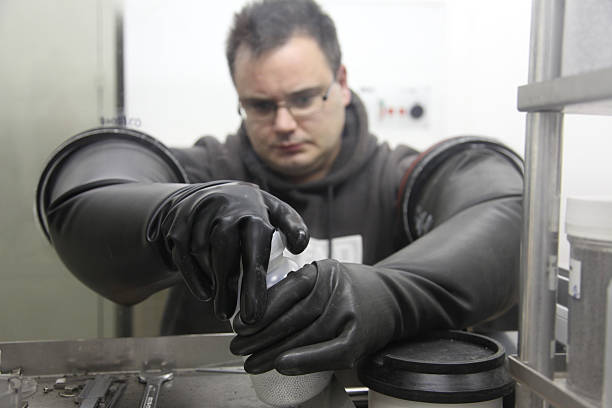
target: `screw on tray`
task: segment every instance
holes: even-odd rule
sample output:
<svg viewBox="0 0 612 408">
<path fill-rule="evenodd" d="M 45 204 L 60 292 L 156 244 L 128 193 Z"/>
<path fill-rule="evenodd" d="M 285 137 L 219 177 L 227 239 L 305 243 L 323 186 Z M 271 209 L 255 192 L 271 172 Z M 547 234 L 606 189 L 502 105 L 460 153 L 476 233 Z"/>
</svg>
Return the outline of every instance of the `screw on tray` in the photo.
<svg viewBox="0 0 612 408">
<path fill-rule="evenodd" d="M 77 374 L 79 375 L 73 375 L 61 377 L 57 379 L 52 387 L 45 386 L 43 389 L 43 393 L 47 394 L 54 390 L 58 390 L 58 395 L 65 398 L 70 398 L 77 397 L 82 389 L 83 389 L 87 381 L 92 380 L 96 377 L 92 375 Z"/>
<path fill-rule="evenodd" d="M 62 390 L 67 389 L 71 391 L 75 390 L 75 387 L 83 387 L 86 381 L 94 379 L 94 375 L 69 375 L 71 376 L 66 376 L 58 378 L 55 382 L 53 388 L 58 390 Z"/>
</svg>

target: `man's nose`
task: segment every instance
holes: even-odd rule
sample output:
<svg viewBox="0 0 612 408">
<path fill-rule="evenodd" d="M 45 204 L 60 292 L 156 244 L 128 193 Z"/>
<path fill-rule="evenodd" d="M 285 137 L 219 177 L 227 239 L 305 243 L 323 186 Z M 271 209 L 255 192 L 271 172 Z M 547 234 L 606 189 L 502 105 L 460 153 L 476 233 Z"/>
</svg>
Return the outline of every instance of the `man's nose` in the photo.
<svg viewBox="0 0 612 408">
<path fill-rule="evenodd" d="M 284 106 L 278 106 L 274 122 L 274 127 L 277 132 L 284 132 L 282 133 L 290 132 L 296 129 L 297 123 L 288 108 Z"/>
</svg>

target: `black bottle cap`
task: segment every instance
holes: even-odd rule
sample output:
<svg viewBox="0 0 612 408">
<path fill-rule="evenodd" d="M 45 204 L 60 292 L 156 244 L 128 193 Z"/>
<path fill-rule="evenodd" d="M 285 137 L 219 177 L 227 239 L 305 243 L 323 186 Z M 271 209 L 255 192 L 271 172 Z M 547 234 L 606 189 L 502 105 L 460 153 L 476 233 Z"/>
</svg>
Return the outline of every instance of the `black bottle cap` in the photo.
<svg viewBox="0 0 612 408">
<path fill-rule="evenodd" d="M 514 387 L 514 383 L 505 366 L 505 352 L 502 345 L 496 341 L 481 335 L 460 331 L 431 332 L 426 336 L 394 343 L 382 350 L 363 359 L 358 365 L 358 376 L 361 382 L 372 390 L 393 397 L 406 400 L 435 403 L 468 403 L 492 400 L 503 397 L 511 393 Z"/>
</svg>

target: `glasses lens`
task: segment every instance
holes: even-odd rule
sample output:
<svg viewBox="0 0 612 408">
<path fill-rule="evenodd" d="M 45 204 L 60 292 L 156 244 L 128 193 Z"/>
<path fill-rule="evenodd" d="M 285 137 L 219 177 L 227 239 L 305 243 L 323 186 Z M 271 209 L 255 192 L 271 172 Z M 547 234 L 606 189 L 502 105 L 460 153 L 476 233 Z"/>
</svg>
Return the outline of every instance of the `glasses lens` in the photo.
<svg viewBox="0 0 612 408">
<path fill-rule="evenodd" d="M 287 104 L 292 114 L 297 117 L 305 117 L 313 114 L 322 108 L 323 103 L 323 99 L 320 92 L 312 94 L 307 94 L 297 95 L 293 96 L 287 100 Z"/>
<path fill-rule="evenodd" d="M 259 120 L 262 119 L 266 119 L 272 116 L 276 110 L 276 103 L 271 101 L 261 100 L 254 100 L 250 101 L 247 101 L 240 103 L 246 115 L 251 118 Z"/>
<path fill-rule="evenodd" d="M 322 108 L 331 87 L 330 85 L 323 96 L 321 89 L 310 89 L 288 96 L 286 100 L 280 103 L 270 100 L 260 100 L 256 99 L 246 100 L 240 102 L 241 109 L 239 111 L 244 118 L 248 117 L 249 119 L 257 121 L 267 121 L 272 119 L 276 113 L 277 109 L 282 106 L 288 109 L 295 118 L 304 118 L 314 114 Z"/>
</svg>

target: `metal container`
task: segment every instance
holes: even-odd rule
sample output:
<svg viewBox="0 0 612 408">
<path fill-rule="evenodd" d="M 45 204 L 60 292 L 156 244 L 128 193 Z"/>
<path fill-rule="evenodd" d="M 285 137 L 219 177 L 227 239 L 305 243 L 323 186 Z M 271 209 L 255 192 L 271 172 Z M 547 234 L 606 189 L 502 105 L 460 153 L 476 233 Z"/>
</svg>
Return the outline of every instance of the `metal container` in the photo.
<svg viewBox="0 0 612 408">
<path fill-rule="evenodd" d="M 568 372 L 568 386 L 574 391 L 597 402 L 601 401 L 602 393 L 606 315 L 606 290 L 612 276 L 612 198 L 578 197 L 571 197 L 567 199 L 566 220 L 566 231 L 570 245 L 570 273 L 568 311 L 568 350 L 567 354 Z"/>
<path fill-rule="evenodd" d="M 275 407 L 295 407 L 313 398 L 322 392 L 332 379 L 333 371 L 316 372 L 310 374 L 291 376 L 284 375 L 275 370 L 272 370 L 261 374 L 249 375 L 256 394 L 260 401 Z"/>
<path fill-rule="evenodd" d="M 370 408 L 424 408 L 447 407 L 502 408 L 503 398 L 513 393 L 514 383 L 505 366 L 505 352 L 503 346 L 496 341 L 484 336 L 461 331 L 433 332 L 424 337 L 392 344 L 381 351 L 365 359 L 358 367 L 358 375 L 361 382 L 370 388 L 368 403 Z"/>
</svg>

